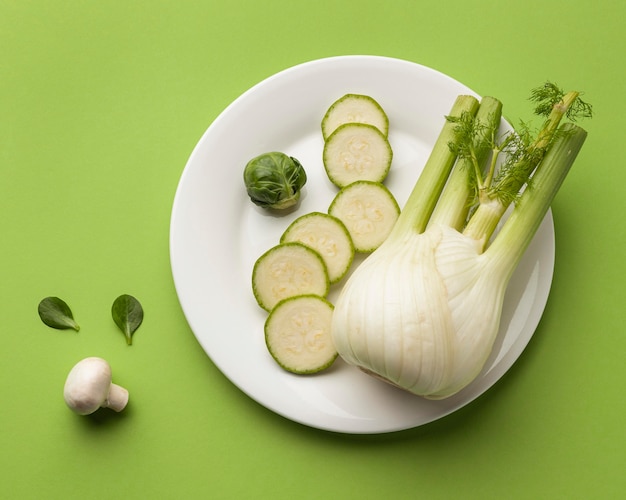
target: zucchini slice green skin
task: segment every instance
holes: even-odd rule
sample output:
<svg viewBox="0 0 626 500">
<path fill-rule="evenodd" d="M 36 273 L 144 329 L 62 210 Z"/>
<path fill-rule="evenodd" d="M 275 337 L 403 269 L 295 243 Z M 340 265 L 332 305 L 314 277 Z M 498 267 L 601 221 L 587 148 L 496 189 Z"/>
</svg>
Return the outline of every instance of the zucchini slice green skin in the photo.
<svg viewBox="0 0 626 500">
<path fill-rule="evenodd" d="M 368 95 L 348 93 L 335 101 L 328 109 L 322 120 L 321 127 L 324 140 L 326 140 L 338 126 L 347 123 L 364 123 L 372 125 L 376 127 L 387 137 L 389 128 L 389 119 L 382 107 L 377 101 Z"/>
<path fill-rule="evenodd" d="M 341 189 L 330 204 L 328 212 L 342 221 L 350 233 L 356 252 L 367 253 L 371 252 L 380 246 L 388 236 L 400 215 L 400 208 L 396 200 L 387 187 L 380 183 L 368 181 L 357 181 Z"/>
<path fill-rule="evenodd" d="M 324 297 L 328 294 L 330 283 L 325 263 L 319 253 L 311 248 L 298 242 L 281 243 L 271 248 L 258 258 L 254 265 L 252 275 L 252 287 L 254 296 L 259 306 L 269 312 L 279 301 L 293 296 L 307 294 L 314 294 Z"/>
<path fill-rule="evenodd" d="M 346 123 L 338 127 L 325 141 L 323 151 L 323 164 L 330 181 L 340 188 L 359 180 L 367 180 L 375 182 L 383 182 L 389 172 L 393 156 L 392 149 L 386 137 L 373 125 L 359 123 Z"/>
<path fill-rule="evenodd" d="M 281 301 L 272 309 L 265 323 L 264 329 L 267 348 L 273 358 L 283 369 L 296 374 L 309 374 L 316 373 L 327 368 L 333 364 L 338 355 L 331 337 L 331 322 L 334 306 L 327 300 L 321 296 L 307 294 L 288 298 Z"/>
<path fill-rule="evenodd" d="M 290 224 L 281 237 L 280 242 L 283 243 L 297 241 L 317 251 L 324 261 L 328 272 L 329 280 L 331 285 L 340 281 L 348 271 L 353 261 L 355 253 L 354 245 L 347 229 L 343 222 L 332 215 L 320 212 L 312 212 L 301 216 Z"/>
</svg>

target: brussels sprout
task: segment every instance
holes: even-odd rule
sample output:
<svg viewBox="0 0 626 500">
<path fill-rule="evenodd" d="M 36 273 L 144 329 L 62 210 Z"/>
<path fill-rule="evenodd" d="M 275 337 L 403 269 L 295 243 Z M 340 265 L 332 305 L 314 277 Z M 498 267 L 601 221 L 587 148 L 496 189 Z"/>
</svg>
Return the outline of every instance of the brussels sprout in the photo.
<svg viewBox="0 0 626 500">
<path fill-rule="evenodd" d="M 249 161 L 245 167 L 243 176 L 248 194 L 253 203 L 264 208 L 285 209 L 294 205 L 299 201 L 301 188 L 305 185 L 307 178 L 304 168 L 296 158 L 290 157 L 280 152 L 269 152 L 256 157 Z"/>
</svg>

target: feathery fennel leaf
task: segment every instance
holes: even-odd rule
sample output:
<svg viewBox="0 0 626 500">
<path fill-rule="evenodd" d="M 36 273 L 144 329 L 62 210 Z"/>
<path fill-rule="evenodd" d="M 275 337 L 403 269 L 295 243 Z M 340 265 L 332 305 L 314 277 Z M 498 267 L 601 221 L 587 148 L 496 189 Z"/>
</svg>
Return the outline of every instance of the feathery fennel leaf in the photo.
<svg viewBox="0 0 626 500">
<path fill-rule="evenodd" d="M 542 85 L 532 90 L 529 100 L 537 104 L 533 112 L 538 116 L 549 117 L 553 110 L 554 106 L 560 103 L 566 97 L 566 93 L 554 83 L 547 82 Z M 572 121 L 582 118 L 592 118 L 592 105 L 582 100 L 579 93 L 566 110 L 565 116 Z"/>
</svg>

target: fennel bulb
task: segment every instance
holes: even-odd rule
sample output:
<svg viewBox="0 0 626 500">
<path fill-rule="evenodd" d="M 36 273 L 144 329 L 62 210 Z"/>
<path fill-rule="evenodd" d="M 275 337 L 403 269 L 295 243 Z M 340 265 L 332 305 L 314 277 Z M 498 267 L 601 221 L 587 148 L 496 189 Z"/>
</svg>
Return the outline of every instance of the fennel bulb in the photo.
<svg viewBox="0 0 626 500">
<path fill-rule="evenodd" d="M 576 92 L 565 94 L 551 87 L 545 89 L 552 101 L 543 128 L 534 141 L 525 133 L 496 138 L 502 108 L 498 100 L 486 97 L 480 104 L 473 97 L 461 96 L 457 99 L 418 181 L 389 238 L 350 275 L 336 302 L 331 329 L 336 349 L 344 360 L 375 376 L 418 395 L 433 399 L 449 397 L 468 385 L 479 374 L 490 354 L 499 330 L 502 306 L 509 279 L 540 224 L 586 137 L 585 130 L 570 123 L 559 126 L 562 117 L 575 107 L 590 116 L 590 107 L 581 101 Z M 513 200 L 516 206 L 500 231 L 492 238 L 497 224 Z M 498 173 L 495 168 L 497 158 L 502 151 L 508 156 Z M 517 193 L 527 184 L 522 194 Z"/>
</svg>

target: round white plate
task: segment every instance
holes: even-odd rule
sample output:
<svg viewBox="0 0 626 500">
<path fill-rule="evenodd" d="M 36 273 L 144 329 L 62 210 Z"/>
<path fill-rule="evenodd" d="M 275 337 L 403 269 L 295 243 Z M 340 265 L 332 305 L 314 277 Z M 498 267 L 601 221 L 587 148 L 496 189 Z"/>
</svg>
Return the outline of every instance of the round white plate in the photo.
<svg viewBox="0 0 626 500">
<path fill-rule="evenodd" d="M 430 68 L 402 60 L 375 56 L 342 56 L 313 61 L 287 69 L 257 84 L 229 105 L 210 126 L 196 146 L 184 170 L 175 197 L 171 219 L 170 244 L 172 273 L 182 309 L 195 336 L 212 361 L 237 387 L 259 403 L 288 419 L 313 427 L 344 433 L 383 433 L 415 427 L 440 418 L 471 402 L 495 383 L 517 359 L 533 335 L 548 298 L 554 266 L 554 232 L 551 212 L 547 215 L 511 281 L 506 295 L 499 338 L 483 373 L 465 390 L 443 401 L 429 401 L 400 390 L 367 375 L 338 359 L 331 369 L 313 376 L 298 376 L 283 371 L 271 358 L 264 344 L 263 325 L 267 314 L 254 301 L 250 286 L 253 262 L 266 250 L 277 243 L 281 234 L 294 218 L 310 211 L 326 211 L 336 191 L 325 176 L 321 158 L 323 145 L 320 124 L 325 111 L 334 100 L 346 93 L 364 93 L 376 98 L 390 118 L 389 139 L 395 155 L 387 183 L 402 207 L 458 94 L 477 94 L 455 80 Z M 273 215 L 249 202 L 241 176 L 248 159 L 267 151 L 282 151 L 300 160 L 309 176 L 298 210 L 282 216 Z"/>
</svg>

